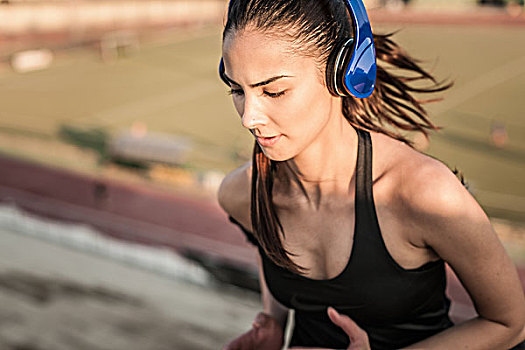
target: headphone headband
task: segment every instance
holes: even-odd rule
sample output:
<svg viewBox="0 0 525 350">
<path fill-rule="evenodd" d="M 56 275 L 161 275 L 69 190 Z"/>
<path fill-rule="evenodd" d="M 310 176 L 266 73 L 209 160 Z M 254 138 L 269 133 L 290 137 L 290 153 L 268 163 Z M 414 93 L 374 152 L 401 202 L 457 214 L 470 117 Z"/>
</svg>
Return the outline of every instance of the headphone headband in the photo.
<svg viewBox="0 0 525 350">
<path fill-rule="evenodd" d="M 343 85 L 348 93 L 342 96 L 351 94 L 359 98 L 365 98 L 371 95 L 375 86 L 376 70 L 377 70 L 375 48 L 370 22 L 364 5 L 362 0 L 344 0 L 350 10 L 355 26 L 354 39 L 354 46 L 350 60 L 347 66 L 343 67 L 344 72 Z M 335 82 L 339 81 L 340 77 L 335 77 Z M 337 74 L 339 65 L 334 70 Z"/>
</svg>

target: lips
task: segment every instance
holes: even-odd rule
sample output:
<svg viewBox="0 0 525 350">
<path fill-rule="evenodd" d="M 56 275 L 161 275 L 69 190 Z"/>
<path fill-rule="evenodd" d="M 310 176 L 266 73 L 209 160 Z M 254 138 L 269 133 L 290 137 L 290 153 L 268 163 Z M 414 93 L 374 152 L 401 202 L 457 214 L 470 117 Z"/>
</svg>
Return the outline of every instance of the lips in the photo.
<svg viewBox="0 0 525 350">
<path fill-rule="evenodd" d="M 266 147 L 272 146 L 278 142 L 282 135 L 275 135 L 277 136 L 269 137 L 257 137 L 257 140 L 260 145 Z"/>
</svg>

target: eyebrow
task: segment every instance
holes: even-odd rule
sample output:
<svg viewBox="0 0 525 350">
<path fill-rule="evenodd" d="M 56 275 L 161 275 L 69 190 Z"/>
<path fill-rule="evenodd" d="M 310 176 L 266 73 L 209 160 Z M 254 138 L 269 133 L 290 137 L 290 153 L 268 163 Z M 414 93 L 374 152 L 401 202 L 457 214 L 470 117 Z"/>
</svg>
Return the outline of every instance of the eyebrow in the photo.
<svg viewBox="0 0 525 350">
<path fill-rule="evenodd" d="M 254 88 L 267 85 L 279 79 L 287 77 L 291 77 L 293 76 L 283 75 L 279 75 L 281 76 L 276 76 L 263 81 L 258 83 L 250 84 L 249 86 L 252 88 Z M 224 75 L 225 77 L 230 83 L 241 86 L 240 85 L 240 84 L 234 81 L 225 74 Z"/>
</svg>

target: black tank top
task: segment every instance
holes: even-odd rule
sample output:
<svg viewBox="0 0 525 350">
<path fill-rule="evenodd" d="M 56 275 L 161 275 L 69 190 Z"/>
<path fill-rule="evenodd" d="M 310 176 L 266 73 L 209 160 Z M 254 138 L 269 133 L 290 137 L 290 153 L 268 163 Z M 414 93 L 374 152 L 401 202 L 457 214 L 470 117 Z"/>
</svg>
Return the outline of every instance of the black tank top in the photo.
<svg viewBox="0 0 525 350">
<path fill-rule="evenodd" d="M 448 316 L 450 302 L 445 293 L 446 283 L 444 260 L 433 261 L 415 269 L 405 269 L 395 262 L 387 250 L 381 234 L 377 219 L 372 190 L 372 145 L 370 135 L 367 131 L 356 129 L 359 139 L 356 172 L 355 205 L 355 223 L 353 245 L 349 261 L 343 271 L 332 279 L 316 280 L 296 274 L 273 263 L 268 257 L 253 235 L 230 216 L 230 221 L 240 226 L 250 242 L 258 246 L 262 259 L 265 279 L 269 290 L 276 300 L 288 308 L 295 309 L 295 323 L 290 346 L 321 347 L 336 349 L 347 348 L 349 344 L 348 336 L 328 318 L 326 310 L 328 306 L 332 306 L 341 313 L 346 314 L 368 333 L 371 349 L 397 349 L 417 342 L 433 335 L 453 325 Z"/>
</svg>

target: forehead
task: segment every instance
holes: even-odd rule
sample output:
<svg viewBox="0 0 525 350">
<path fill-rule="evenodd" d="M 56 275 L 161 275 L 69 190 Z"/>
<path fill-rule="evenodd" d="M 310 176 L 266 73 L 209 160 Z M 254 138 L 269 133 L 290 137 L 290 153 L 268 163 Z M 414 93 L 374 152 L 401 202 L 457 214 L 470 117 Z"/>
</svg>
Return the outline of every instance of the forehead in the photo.
<svg viewBox="0 0 525 350">
<path fill-rule="evenodd" d="M 263 80 L 273 76 L 284 74 L 289 75 L 297 75 L 301 72 L 304 74 L 314 66 L 315 68 L 315 59 L 295 53 L 292 40 L 287 37 L 252 29 L 244 29 L 240 31 L 232 31 L 225 36 L 223 43 L 223 52 L 226 74 L 232 79 L 239 82 L 251 83 Z"/>
</svg>

